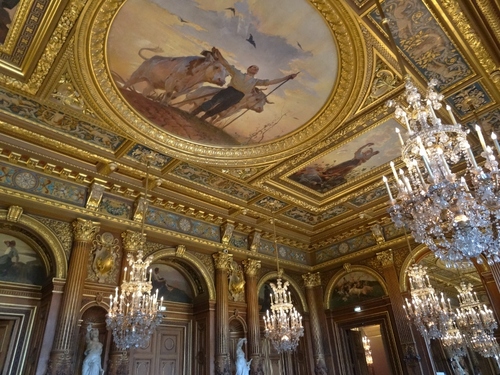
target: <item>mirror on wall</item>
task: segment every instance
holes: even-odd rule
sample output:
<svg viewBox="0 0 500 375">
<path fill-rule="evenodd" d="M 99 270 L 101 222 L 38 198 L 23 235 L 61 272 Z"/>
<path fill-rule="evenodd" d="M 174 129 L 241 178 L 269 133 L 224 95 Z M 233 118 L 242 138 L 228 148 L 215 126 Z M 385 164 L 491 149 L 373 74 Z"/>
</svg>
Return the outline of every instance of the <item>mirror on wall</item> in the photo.
<svg viewBox="0 0 500 375">
<path fill-rule="evenodd" d="M 388 375 L 393 374 L 389 358 L 389 354 L 381 330 L 380 324 L 349 328 L 346 332 L 348 338 L 350 363 L 354 374 L 369 375 Z"/>
</svg>

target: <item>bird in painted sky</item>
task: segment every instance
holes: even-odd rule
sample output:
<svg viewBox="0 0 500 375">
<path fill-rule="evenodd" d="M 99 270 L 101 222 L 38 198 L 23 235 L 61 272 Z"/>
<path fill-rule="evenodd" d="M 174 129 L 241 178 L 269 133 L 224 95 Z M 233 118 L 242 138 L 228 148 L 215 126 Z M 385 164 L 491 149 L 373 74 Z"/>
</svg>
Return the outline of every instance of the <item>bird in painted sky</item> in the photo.
<svg viewBox="0 0 500 375">
<path fill-rule="evenodd" d="M 235 8 L 231 7 L 229 7 L 224 9 L 232 11 L 234 17 L 235 15 Z"/>
<path fill-rule="evenodd" d="M 179 20 L 183 23 L 188 23 L 188 21 L 184 20 L 182 17 L 178 16 Z"/>
<path fill-rule="evenodd" d="M 303 49 L 300 43 L 298 41 L 297 44 L 302 51 Z"/>
<path fill-rule="evenodd" d="M 256 48 L 256 44 L 253 38 L 252 34 L 250 34 L 248 39 L 245 40 L 247 41 L 255 47 L 253 48 Z"/>
</svg>

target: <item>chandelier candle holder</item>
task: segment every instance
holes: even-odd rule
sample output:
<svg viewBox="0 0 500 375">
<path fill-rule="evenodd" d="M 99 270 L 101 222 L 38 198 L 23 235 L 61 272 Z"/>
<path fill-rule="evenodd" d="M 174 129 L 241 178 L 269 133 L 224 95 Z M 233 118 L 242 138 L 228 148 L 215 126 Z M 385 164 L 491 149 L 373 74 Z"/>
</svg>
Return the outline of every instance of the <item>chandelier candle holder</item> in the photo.
<svg viewBox="0 0 500 375">
<path fill-rule="evenodd" d="M 387 105 L 395 107 L 395 117 L 404 123 L 408 132 L 406 140 L 399 133 L 399 138 L 402 145 L 402 159 L 406 166 L 406 172 L 402 169 L 396 170 L 394 163 L 390 163 L 397 189 L 397 196 L 393 197 L 387 178 L 383 177 L 391 204 L 389 211 L 391 218 L 397 227 L 407 227 L 416 241 L 424 244 L 448 266 L 456 267 L 470 265 L 470 259 L 474 258 L 480 263 L 482 253 L 490 264 L 499 261 L 500 241 L 498 234 L 500 227 L 500 200 L 498 163 L 491 147 L 487 145 L 479 126 L 475 126 L 483 151 L 481 155 L 485 160 L 482 168 L 478 165 L 467 139 L 468 131 L 464 131 L 461 125 L 457 123 L 449 106 L 447 108 L 453 124 L 444 124 L 435 112 L 442 107 L 443 96 L 434 90 L 437 81 L 431 80 L 428 86 L 426 97 L 422 97 L 410 79 L 406 79 L 405 88 L 405 105 L 389 101 Z M 459 178 L 453 171 L 458 164 L 466 162 L 465 173 Z M 498 154 L 500 150 L 495 133 L 491 137 Z"/>
<path fill-rule="evenodd" d="M 140 244 L 135 256 L 129 252 L 127 259 L 129 267 L 124 267 L 123 279 L 120 289 L 116 286 L 115 295 L 110 295 L 110 305 L 106 319 L 107 328 L 111 330 L 113 335 L 115 344 L 119 350 L 126 350 L 132 347 L 145 348 L 149 345 L 150 338 L 163 318 L 163 297 L 158 301 L 158 290 L 153 294 L 151 281 L 152 269 L 148 269 L 152 261 L 152 255 L 144 259 L 143 249 L 146 243 L 144 229 L 148 204 L 147 203 L 149 175 L 149 160 L 147 166 L 145 194 L 142 200 L 142 215 Z"/>
<path fill-rule="evenodd" d="M 304 331 L 302 323 L 302 316 L 296 310 L 292 303 L 291 294 L 288 290 L 289 282 L 282 283 L 282 272 L 279 267 L 278 249 L 276 237 L 276 230 L 274 216 L 272 220 L 274 233 L 274 248 L 276 255 L 278 277 L 276 283 L 270 283 L 273 292 L 270 296 L 271 306 L 264 317 L 265 337 L 272 342 L 274 348 L 279 353 L 294 351 L 298 346 L 300 338 L 304 335 Z"/>
<path fill-rule="evenodd" d="M 406 298 L 404 308 L 408 319 L 413 322 L 428 344 L 433 339 L 441 339 L 446 326 L 451 318 L 450 316 L 451 308 L 449 300 L 445 300 L 443 293 L 441 293 L 441 299 L 437 296 L 434 289 L 431 285 L 425 267 L 415 264 L 408 269 L 407 273 L 409 277 L 411 296 L 411 302 Z"/>
<path fill-rule="evenodd" d="M 492 310 L 480 302 L 475 292 L 472 292 L 472 285 L 462 282 L 457 289 L 459 293 L 458 297 L 460 306 L 457 310 L 456 320 L 456 324 L 463 334 L 469 346 L 476 352 L 485 357 L 492 357 L 499 361 L 500 357 L 500 347 L 494 336 L 493 332 L 498 326 L 496 319 L 494 317 Z"/>
</svg>

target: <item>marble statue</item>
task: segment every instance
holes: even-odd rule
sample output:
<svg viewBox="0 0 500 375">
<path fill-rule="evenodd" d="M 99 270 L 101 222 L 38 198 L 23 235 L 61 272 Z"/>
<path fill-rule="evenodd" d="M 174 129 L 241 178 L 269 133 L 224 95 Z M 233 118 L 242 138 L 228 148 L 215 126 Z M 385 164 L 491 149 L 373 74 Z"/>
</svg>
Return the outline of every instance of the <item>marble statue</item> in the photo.
<svg viewBox="0 0 500 375">
<path fill-rule="evenodd" d="M 236 354 L 236 362 L 235 360 L 236 368 L 236 374 L 234 375 L 247 375 L 249 374 L 250 366 L 252 359 L 251 360 L 247 362 L 242 348 L 243 344 L 247 342 L 246 338 L 242 338 L 238 341 L 237 345 Z"/>
<path fill-rule="evenodd" d="M 101 366 L 101 356 L 103 345 L 99 340 L 99 330 L 95 328 L 92 328 L 92 324 L 88 324 L 87 328 L 85 358 L 83 362 L 82 369 L 82 375 L 103 375 L 104 372 Z"/>
</svg>

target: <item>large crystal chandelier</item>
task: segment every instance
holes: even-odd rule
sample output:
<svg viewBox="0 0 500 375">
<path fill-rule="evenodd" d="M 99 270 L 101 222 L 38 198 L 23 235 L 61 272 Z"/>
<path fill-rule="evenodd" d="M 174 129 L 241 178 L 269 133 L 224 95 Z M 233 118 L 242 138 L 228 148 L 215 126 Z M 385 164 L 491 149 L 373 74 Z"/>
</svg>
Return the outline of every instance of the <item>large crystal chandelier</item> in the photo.
<svg viewBox="0 0 500 375">
<path fill-rule="evenodd" d="M 384 179 L 392 206 L 389 210 L 392 219 L 397 226 L 409 228 L 415 240 L 424 244 L 449 266 L 456 266 L 470 263 L 470 258 L 475 258 L 481 263 L 480 254 L 484 255 L 489 263 L 500 261 L 499 253 L 500 243 L 498 234 L 500 227 L 500 201 L 498 164 L 491 147 L 487 146 L 480 128 L 476 125 L 476 131 L 483 149 L 481 155 L 485 160 L 483 168 L 477 164 L 474 155 L 466 138 L 468 133 L 457 123 L 449 106 L 446 107 L 454 124 L 443 124 L 434 111 L 441 109 L 443 96 L 434 90 L 437 83 L 434 79 L 429 84 L 424 100 L 411 80 L 407 79 L 405 85 L 406 104 L 397 104 L 390 100 L 389 105 L 395 107 L 395 116 L 403 121 L 408 131 L 406 140 L 398 133 L 402 148 L 402 159 L 406 165 L 406 172 L 401 169 L 397 171 L 393 163 L 391 165 L 398 191 L 397 197 L 393 199 L 386 176 Z M 452 170 L 457 171 L 463 169 L 459 164 L 465 160 L 465 173 L 459 177 Z M 500 152 L 494 132 L 491 137 L 498 153 Z"/>
<path fill-rule="evenodd" d="M 466 347 L 466 340 L 464 335 L 458 327 L 456 323 L 456 315 L 450 312 L 450 317 L 444 326 L 442 334 L 441 341 L 445 350 L 449 353 L 450 357 L 462 357 L 467 354 Z"/>
<path fill-rule="evenodd" d="M 433 339 L 442 338 L 444 330 L 450 319 L 450 314 L 451 308 L 441 292 L 441 299 L 436 294 L 434 289 L 431 285 L 426 270 L 427 267 L 415 264 L 406 271 L 409 277 L 411 297 L 411 302 L 406 298 L 406 306 L 403 306 L 406 312 L 408 319 L 412 320 L 418 330 L 427 342 Z"/>
<path fill-rule="evenodd" d="M 291 293 L 287 291 L 289 282 L 281 283 L 282 272 L 279 267 L 278 246 L 277 246 L 275 221 L 273 216 L 272 220 L 274 232 L 274 248 L 276 255 L 278 277 L 276 284 L 270 283 L 273 292 L 270 296 L 271 304 L 264 317 L 265 337 L 271 341 L 275 350 L 279 353 L 291 351 L 295 350 L 299 343 L 299 339 L 303 336 L 304 332 L 302 324 L 302 318 L 293 305 L 291 297 Z"/>
<path fill-rule="evenodd" d="M 142 218 L 140 247 L 134 257 L 130 252 L 127 256 L 129 267 L 124 268 L 123 280 L 120 289 L 116 287 L 115 295 L 110 295 L 110 307 L 106 319 L 107 326 L 112 332 L 116 346 L 120 350 L 125 350 L 132 347 L 146 348 L 149 344 L 150 338 L 157 326 L 162 321 L 163 297 L 158 301 L 158 290 L 152 294 L 151 269 L 148 270 L 152 260 L 151 255 L 143 260 L 143 250 L 145 243 L 144 227 L 147 210 L 147 192 L 149 177 L 149 161 L 147 168 L 145 196 L 142 202 Z"/>
<path fill-rule="evenodd" d="M 456 323 L 459 328 L 465 337 L 469 346 L 475 351 L 485 357 L 493 357 L 498 361 L 500 354 L 500 348 L 494 336 L 493 332 L 498 326 L 497 322 L 494 317 L 492 310 L 485 305 L 481 304 L 475 292 L 472 292 L 472 285 L 462 282 L 457 289 L 459 293 L 458 297 L 460 306 L 457 310 Z"/>
</svg>

